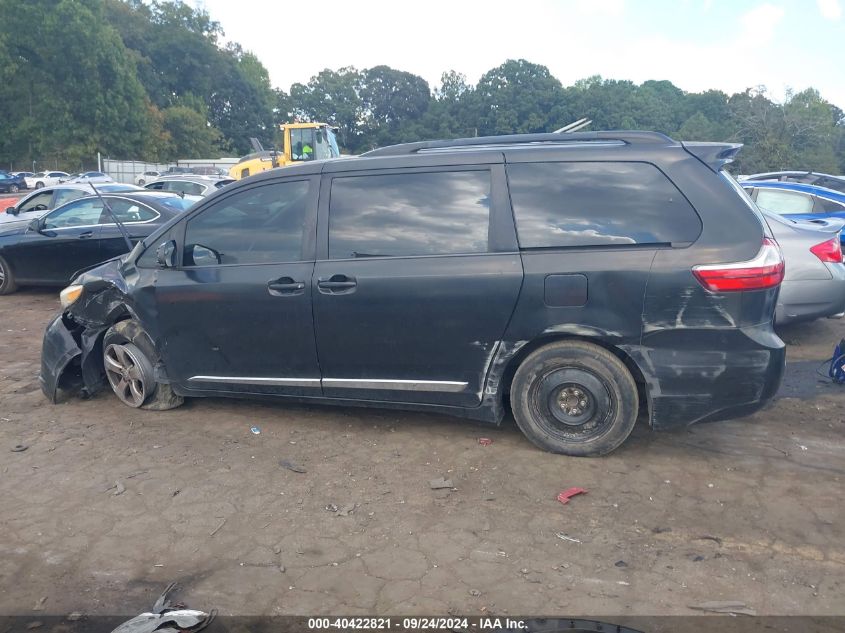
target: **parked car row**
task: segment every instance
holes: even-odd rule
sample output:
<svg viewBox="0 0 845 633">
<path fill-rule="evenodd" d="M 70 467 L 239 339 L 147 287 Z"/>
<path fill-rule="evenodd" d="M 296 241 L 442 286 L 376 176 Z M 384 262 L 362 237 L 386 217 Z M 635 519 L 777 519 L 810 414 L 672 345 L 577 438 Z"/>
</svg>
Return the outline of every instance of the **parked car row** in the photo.
<svg viewBox="0 0 845 633">
<path fill-rule="evenodd" d="M 23 200 L 14 211 L 6 213 L 5 221 L 0 226 L 0 295 L 16 292 L 18 285 L 66 285 L 77 271 L 128 251 L 122 232 L 115 221 L 115 216 L 127 231 L 133 245 L 152 233 L 160 226 L 188 209 L 201 198 L 170 193 L 140 190 L 132 185 L 104 185 L 99 189 L 102 199 L 77 185 L 67 184 L 37 192 Z M 66 197 L 65 203 L 48 210 L 61 195 Z M 102 203 L 107 202 L 110 212 Z"/>
<path fill-rule="evenodd" d="M 0 192 L 6 192 L 15 193 L 23 189 L 26 189 L 26 182 L 24 177 L 19 174 L 14 174 L 6 171 L 0 170 Z"/>
<path fill-rule="evenodd" d="M 147 171 L 136 178 L 136 184 L 155 190 L 173 191 L 179 193 L 204 196 L 235 180 L 225 175 L 221 175 L 215 168 L 204 174 L 194 173 L 186 168 L 184 173 L 180 172 L 173 173 L 167 172 Z M 60 171 L 28 172 L 7 172 L 0 169 L 0 192 L 16 192 L 29 189 L 37 189 L 63 183 L 83 184 L 88 183 L 102 184 L 114 182 L 113 178 L 102 172 L 93 171 L 75 174 Z"/>
</svg>

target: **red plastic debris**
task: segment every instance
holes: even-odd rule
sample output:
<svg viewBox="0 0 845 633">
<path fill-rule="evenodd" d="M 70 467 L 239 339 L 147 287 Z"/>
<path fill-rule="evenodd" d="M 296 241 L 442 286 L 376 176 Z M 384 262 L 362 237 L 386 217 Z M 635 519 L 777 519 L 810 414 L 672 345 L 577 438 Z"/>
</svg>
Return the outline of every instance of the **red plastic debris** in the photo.
<svg viewBox="0 0 845 633">
<path fill-rule="evenodd" d="M 493 443 L 493 440 L 489 438 L 483 437 L 482 437 L 478 439 L 478 443 L 483 446 L 487 446 Z"/>
<path fill-rule="evenodd" d="M 558 494 L 557 499 L 559 501 L 563 504 L 567 504 L 573 496 L 581 494 L 586 494 L 589 492 L 587 490 L 582 488 L 576 487 L 572 487 L 568 489 L 563 491 Z"/>
</svg>

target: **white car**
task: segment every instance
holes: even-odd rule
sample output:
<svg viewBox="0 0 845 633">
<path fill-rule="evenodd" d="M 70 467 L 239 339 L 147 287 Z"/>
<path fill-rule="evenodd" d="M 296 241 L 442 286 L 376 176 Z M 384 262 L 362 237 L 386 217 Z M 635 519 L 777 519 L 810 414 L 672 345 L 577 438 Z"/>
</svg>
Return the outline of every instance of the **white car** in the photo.
<svg viewBox="0 0 845 633">
<path fill-rule="evenodd" d="M 68 180 L 68 182 L 75 183 L 110 183 L 115 181 L 111 177 L 101 172 L 89 171 L 80 174 Z"/>
<path fill-rule="evenodd" d="M 45 186 L 59 184 L 57 183 L 63 182 L 69 178 L 69 174 L 61 171 L 43 171 L 35 174 L 31 177 L 24 178 L 28 189 L 39 189 Z"/>
<path fill-rule="evenodd" d="M 159 179 L 149 183 L 143 187 L 149 190 L 167 191 L 187 195 L 207 196 L 222 187 L 233 182 L 233 179 L 208 176 L 183 174 L 185 175 L 164 176 Z"/>
<path fill-rule="evenodd" d="M 147 183 L 157 179 L 162 176 L 162 172 L 156 171 L 144 171 L 141 175 L 137 177 L 135 182 L 138 186 L 142 186 Z"/>
<path fill-rule="evenodd" d="M 13 206 L 0 213 L 0 225 L 9 222 L 17 222 L 40 217 L 47 212 L 72 200 L 94 194 L 94 190 L 87 184 L 62 183 L 58 185 L 43 187 L 23 197 Z M 102 193 L 111 193 L 133 191 L 141 191 L 141 189 L 133 185 L 118 183 L 106 184 L 96 187 Z"/>
</svg>

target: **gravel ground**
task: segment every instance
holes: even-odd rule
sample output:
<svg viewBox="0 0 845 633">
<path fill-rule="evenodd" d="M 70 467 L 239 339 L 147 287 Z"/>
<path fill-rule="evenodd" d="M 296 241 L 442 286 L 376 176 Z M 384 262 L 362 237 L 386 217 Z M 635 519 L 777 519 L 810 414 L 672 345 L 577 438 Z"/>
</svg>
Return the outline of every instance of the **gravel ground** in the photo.
<svg viewBox="0 0 845 633">
<path fill-rule="evenodd" d="M 845 615 L 845 525 L 842 501 L 845 448 L 845 388 L 822 383 L 814 370 L 845 332 L 844 321 L 823 321 L 782 331 L 789 346 L 789 367 L 781 396 L 770 408 L 745 419 L 701 425 L 666 434 L 638 428 L 625 447 L 605 459 L 576 459 L 543 453 L 527 443 L 510 420 L 497 430 L 441 415 L 199 398 L 170 413 L 130 410 L 109 394 L 54 406 L 44 400 L 37 383 L 42 330 L 58 308 L 56 291 L 26 290 L 0 299 L 0 453 L 0 579 L 0 615 L 135 614 L 148 607 L 167 582 L 179 580 L 186 604 L 227 614 L 371 614 L 520 613 L 616 615 L 693 614 L 689 606 L 715 600 L 740 600 L 761 615 Z M 562 506 L 555 495 L 571 485 L 589 490 Z M 441 477 L 452 480 L 452 489 L 431 490 L 429 481 Z M 308 472 L 298 473 L 279 465 L 287 459 Z"/>
</svg>

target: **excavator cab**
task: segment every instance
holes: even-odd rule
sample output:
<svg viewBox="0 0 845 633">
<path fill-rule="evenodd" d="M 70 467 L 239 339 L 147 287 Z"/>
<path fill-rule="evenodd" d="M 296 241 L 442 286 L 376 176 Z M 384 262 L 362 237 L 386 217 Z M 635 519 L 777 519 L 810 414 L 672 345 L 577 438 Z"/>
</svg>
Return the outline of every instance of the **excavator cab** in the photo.
<svg viewBox="0 0 845 633">
<path fill-rule="evenodd" d="M 230 170 L 230 178 L 239 179 L 277 167 L 300 162 L 338 157 L 340 153 L 333 128 L 326 123 L 294 123 L 281 125 L 282 145 L 281 149 L 265 150 L 257 139 L 250 139 L 255 152 L 245 156 L 234 166 Z"/>
</svg>

